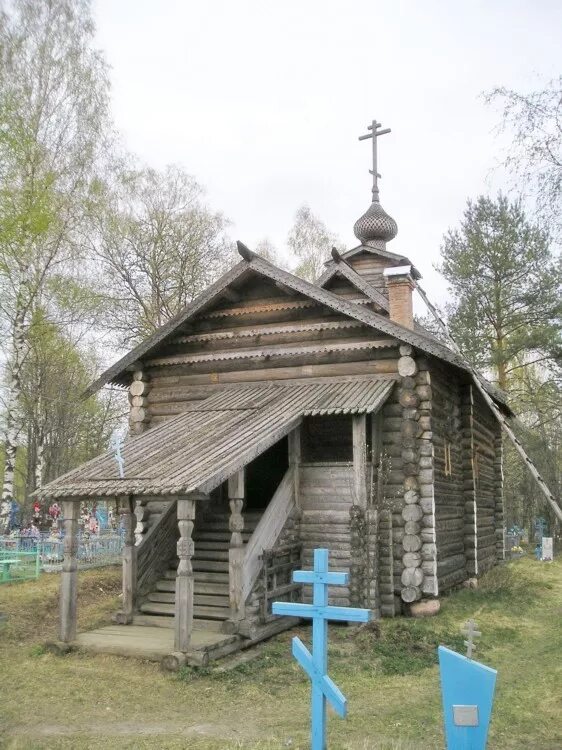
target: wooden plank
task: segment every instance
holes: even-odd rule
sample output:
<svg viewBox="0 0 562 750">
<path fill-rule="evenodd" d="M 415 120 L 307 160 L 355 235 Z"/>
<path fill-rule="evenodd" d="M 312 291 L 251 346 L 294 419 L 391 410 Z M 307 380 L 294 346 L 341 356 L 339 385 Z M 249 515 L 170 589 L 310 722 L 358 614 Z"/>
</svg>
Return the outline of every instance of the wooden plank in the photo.
<svg viewBox="0 0 562 750">
<path fill-rule="evenodd" d="M 80 506 L 78 502 L 66 500 L 63 503 L 63 525 L 65 534 L 63 543 L 64 551 L 60 588 L 60 621 L 59 634 L 60 640 L 66 643 L 72 642 L 76 638 L 77 616 L 77 547 L 78 543 L 77 530 L 78 515 Z"/>
<path fill-rule="evenodd" d="M 366 414 L 359 414 L 357 415 L 352 415 L 353 464 L 355 502 L 362 508 L 366 508 L 367 504 L 367 486 L 366 463 L 366 452 L 367 448 L 366 437 Z"/>
</svg>

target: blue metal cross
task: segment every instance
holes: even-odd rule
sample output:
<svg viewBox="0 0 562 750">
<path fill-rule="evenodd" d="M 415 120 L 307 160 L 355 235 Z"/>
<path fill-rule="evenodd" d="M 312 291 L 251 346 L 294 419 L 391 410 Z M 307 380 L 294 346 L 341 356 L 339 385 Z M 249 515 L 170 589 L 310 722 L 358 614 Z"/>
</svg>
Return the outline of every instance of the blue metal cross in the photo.
<svg viewBox="0 0 562 750">
<path fill-rule="evenodd" d="M 272 614 L 285 615 L 312 619 L 313 626 L 312 639 L 312 655 L 298 637 L 294 637 L 292 643 L 292 652 L 294 657 L 311 679 L 311 750 L 326 750 L 326 698 L 342 719 L 347 713 L 347 700 L 327 674 L 327 620 L 367 622 L 371 619 L 371 611 L 365 609 L 328 606 L 328 585 L 346 585 L 350 574 L 341 572 L 328 572 L 328 549 L 315 549 L 314 554 L 314 571 L 294 571 L 293 578 L 294 582 L 313 584 L 313 601 L 311 605 L 298 603 L 276 602 L 272 606 Z"/>
</svg>

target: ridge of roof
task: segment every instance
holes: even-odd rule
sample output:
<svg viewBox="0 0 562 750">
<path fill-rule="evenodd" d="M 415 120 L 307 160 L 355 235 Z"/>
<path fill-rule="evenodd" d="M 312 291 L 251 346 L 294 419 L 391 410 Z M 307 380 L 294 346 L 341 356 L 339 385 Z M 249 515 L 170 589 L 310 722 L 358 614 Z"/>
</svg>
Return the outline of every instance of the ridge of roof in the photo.
<svg viewBox="0 0 562 750">
<path fill-rule="evenodd" d="M 92 395 L 104 385 L 120 375 L 166 338 L 170 334 L 219 296 L 226 287 L 248 271 L 256 271 L 267 278 L 280 283 L 340 313 L 366 324 L 459 368 L 472 374 L 470 368 L 462 358 L 442 344 L 420 332 L 405 327 L 373 311 L 346 300 L 319 286 L 300 278 L 280 268 L 244 247 L 244 258 L 198 296 L 192 303 L 162 326 L 107 370 L 90 385 L 83 395 L 86 397 Z M 506 405 L 505 399 L 493 396 Z"/>
<path fill-rule="evenodd" d="M 338 262 L 334 261 L 334 266 L 326 270 L 322 275 L 315 283 L 324 288 L 325 284 L 339 274 L 352 283 L 358 290 L 362 292 L 373 302 L 385 310 L 389 311 L 389 302 L 387 298 L 374 287 L 363 279 L 345 260 Z"/>
<path fill-rule="evenodd" d="M 378 255 L 385 258 L 399 262 L 404 262 L 412 266 L 412 271 L 416 278 L 421 278 L 421 275 L 413 263 L 407 256 L 389 251 L 385 249 L 376 248 L 361 244 L 342 253 L 341 252 L 341 257 L 345 260 L 361 253 L 364 252 L 374 255 Z M 334 262 L 332 259 L 325 262 L 326 267 L 330 267 Z M 323 277 L 321 276 L 318 282 Z"/>
</svg>

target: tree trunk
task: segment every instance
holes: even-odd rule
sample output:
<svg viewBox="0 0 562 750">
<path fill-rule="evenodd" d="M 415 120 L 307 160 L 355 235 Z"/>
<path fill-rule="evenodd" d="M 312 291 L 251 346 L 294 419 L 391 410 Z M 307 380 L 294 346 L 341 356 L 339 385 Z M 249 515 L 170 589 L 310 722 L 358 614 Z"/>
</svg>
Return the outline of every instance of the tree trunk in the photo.
<svg viewBox="0 0 562 750">
<path fill-rule="evenodd" d="M 13 328 L 13 348 L 6 409 L 6 427 L 4 443 L 5 453 L 4 475 L 0 508 L 0 533 L 7 533 L 11 506 L 14 497 L 14 481 L 18 432 L 16 422 L 16 415 L 21 393 L 21 368 L 23 360 L 25 344 L 25 312 L 20 293 Z"/>
</svg>

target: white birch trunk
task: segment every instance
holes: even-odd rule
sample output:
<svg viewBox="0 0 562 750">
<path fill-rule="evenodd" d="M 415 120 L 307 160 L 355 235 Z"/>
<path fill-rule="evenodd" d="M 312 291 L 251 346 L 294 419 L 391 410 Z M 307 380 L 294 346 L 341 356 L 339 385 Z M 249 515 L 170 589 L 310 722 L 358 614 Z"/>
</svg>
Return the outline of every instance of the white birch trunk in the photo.
<svg viewBox="0 0 562 750">
<path fill-rule="evenodd" d="M 0 507 L 0 534 L 8 532 L 8 527 L 11 504 L 14 498 L 14 481 L 18 430 L 16 424 L 16 415 L 21 393 L 21 368 L 24 356 L 25 344 L 25 311 L 22 292 L 20 290 L 13 328 L 13 349 L 10 370 L 10 378 L 8 386 L 6 413 L 6 429 L 4 441 L 5 455 L 4 474 Z"/>
</svg>

